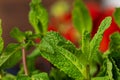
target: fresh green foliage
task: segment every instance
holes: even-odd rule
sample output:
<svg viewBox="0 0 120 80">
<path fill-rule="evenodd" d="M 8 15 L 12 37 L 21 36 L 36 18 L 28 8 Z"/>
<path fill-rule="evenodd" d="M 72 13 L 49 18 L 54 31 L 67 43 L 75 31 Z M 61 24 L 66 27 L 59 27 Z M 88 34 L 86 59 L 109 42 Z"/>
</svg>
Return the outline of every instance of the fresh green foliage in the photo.
<svg viewBox="0 0 120 80">
<path fill-rule="evenodd" d="M 41 73 L 35 74 L 30 77 L 29 76 L 21 75 L 17 76 L 17 80 L 49 80 L 48 74 L 43 72 Z"/>
<path fill-rule="evenodd" d="M 75 0 L 74 5 L 72 16 L 73 17 L 73 21 L 74 25 L 79 32 L 80 33 L 82 34 L 82 30 L 83 32 L 84 30 L 89 32 L 90 33 L 92 29 L 92 20 L 88 11 L 86 7 L 82 1 L 83 0 Z"/>
<path fill-rule="evenodd" d="M 120 45 L 119 47 L 120 43 L 120 40 L 119 42 L 120 38 L 120 33 L 116 32 L 118 33 L 114 33 L 111 37 L 110 47 L 110 51 L 113 52 L 113 54 L 113 55 L 117 57 L 118 56 L 119 58 L 119 55 L 115 55 L 114 53 L 115 53 L 118 54 L 119 54 L 120 50 Z"/>
<path fill-rule="evenodd" d="M 39 73 L 41 74 L 36 74 L 32 76 L 32 80 L 49 80 L 49 78 L 47 74 L 48 73 Z"/>
<path fill-rule="evenodd" d="M 97 77 L 91 79 L 93 80 L 111 80 L 106 76 L 104 77 Z"/>
<path fill-rule="evenodd" d="M 113 74 L 113 78 L 116 80 L 120 80 L 120 70 L 117 66 L 114 60 L 112 59 L 111 59 L 113 66 L 113 70 L 112 68 Z"/>
<path fill-rule="evenodd" d="M 2 29 L 1 18 L 0 21 L 0 55 L 4 46 L 4 43 L 2 37 Z"/>
<path fill-rule="evenodd" d="M 29 17 L 29 21 L 33 27 L 35 31 L 36 34 L 40 34 L 44 35 L 47 31 L 48 23 L 48 14 L 46 10 L 46 8 L 45 10 L 41 4 L 41 0 L 32 0 L 30 4 L 30 8 Z"/>
<path fill-rule="evenodd" d="M 13 67 L 15 65 L 20 61 L 21 57 L 22 53 L 21 55 L 21 49 L 20 51 L 21 47 L 19 44 L 15 44 L 11 43 L 12 44 L 9 44 L 5 50 L 3 52 L 0 57 L 0 69 L 4 69 Z"/>
<path fill-rule="evenodd" d="M 120 59 L 120 41 L 119 43 L 120 37 L 120 33 L 114 33 L 111 37 L 110 49 L 110 53 L 111 52 L 109 56 L 111 61 L 113 65 L 113 76 L 115 80 L 119 80 L 120 78 L 120 63 L 119 65 Z"/>
<path fill-rule="evenodd" d="M 50 72 L 50 80 L 73 80 L 73 79 L 69 77 L 63 72 L 56 68 L 52 68 Z"/>
<path fill-rule="evenodd" d="M 27 76 L 23 75 L 19 76 L 17 76 L 16 80 L 31 80 L 31 78 Z"/>
<path fill-rule="evenodd" d="M 5 74 L 5 76 L 1 79 L 4 80 L 15 80 L 16 78 L 14 75 L 10 74 Z"/>
<path fill-rule="evenodd" d="M 76 79 L 81 79 L 84 75 L 83 76 L 84 70 L 84 68 L 82 64 L 80 63 L 79 62 L 79 61 L 76 56 L 71 53 L 71 52 L 66 49 L 65 49 L 58 45 L 60 41 L 61 42 L 66 42 L 66 40 L 61 37 L 58 33 L 53 32 L 49 32 L 49 34 L 48 32 L 44 38 L 43 38 L 39 46 L 40 51 L 42 56 L 45 58 L 61 70 L 63 71 L 71 77 L 75 78 Z M 75 70 L 72 70 L 73 69 Z"/>
<path fill-rule="evenodd" d="M 77 47 L 71 42 L 62 37 L 58 32 L 47 32 L 48 22 L 48 14 L 46 10 L 42 5 L 40 0 L 31 0 L 30 4 L 29 21 L 36 32 L 34 33 L 31 31 L 27 31 L 23 32 L 18 29 L 17 27 L 13 29 L 10 33 L 11 37 L 17 40 L 18 43 L 12 43 L 8 44 L 8 46 L 4 48 L 4 43 L 2 38 L 2 34 L 1 19 L 0 22 L 0 80 L 120 80 L 120 33 L 114 33 L 111 37 L 109 48 L 105 53 L 99 51 L 99 46 L 102 39 L 104 33 L 106 29 L 110 26 L 111 22 L 111 17 L 106 17 L 101 23 L 99 27 L 97 32 L 93 38 L 90 37 L 92 27 L 92 23 L 90 15 L 87 9 L 84 4 L 81 0 L 75 0 L 73 12 L 72 16 L 73 18 L 73 22 L 76 28 L 82 37 L 81 40 L 81 44 L 79 48 Z M 39 70 L 35 67 L 35 62 L 38 57 L 42 57 L 49 61 L 52 64 L 52 68 L 49 73 L 43 72 Z M 20 71 L 16 74 L 18 75 L 13 75 L 7 72 L 6 69 L 14 67 L 19 61 L 20 67 Z M 119 15 L 120 9 L 118 8 L 114 14 L 115 19 L 119 26 L 120 18 L 119 20 Z M 40 38 L 40 42 L 38 44 L 34 41 L 36 38 Z M 26 53 L 29 49 L 31 52 L 30 54 L 26 54 Z M 31 47 L 35 47 L 32 50 Z M 22 64 L 20 61 L 22 58 Z"/>
<path fill-rule="evenodd" d="M 90 48 L 90 35 L 87 31 L 83 31 L 82 36 L 82 52 L 84 55 L 87 63 L 89 61 L 87 61 L 89 57 L 87 57 L 89 56 Z M 87 55 L 87 56 L 86 56 L 86 55 Z"/>
<path fill-rule="evenodd" d="M 23 42 L 25 39 L 25 34 L 22 32 L 16 27 L 15 28 L 14 27 L 10 33 L 11 37 L 15 39 L 19 42 Z"/>
<path fill-rule="evenodd" d="M 119 27 L 120 27 L 120 8 L 116 8 L 116 10 L 114 14 L 114 16 L 115 20 Z"/>
<path fill-rule="evenodd" d="M 102 36 L 105 30 L 110 26 L 111 22 L 111 17 L 106 17 L 101 23 L 97 32 L 93 38 L 90 43 L 90 50 L 89 59 L 92 59 L 93 57 L 96 53 L 96 51 L 98 51 L 99 46 L 103 36 Z"/>
</svg>

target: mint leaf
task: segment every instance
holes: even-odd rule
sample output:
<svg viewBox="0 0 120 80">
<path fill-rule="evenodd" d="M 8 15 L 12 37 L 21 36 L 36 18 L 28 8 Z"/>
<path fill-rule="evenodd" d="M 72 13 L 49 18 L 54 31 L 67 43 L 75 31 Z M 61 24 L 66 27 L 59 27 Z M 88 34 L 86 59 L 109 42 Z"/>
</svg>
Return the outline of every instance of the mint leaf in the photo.
<svg viewBox="0 0 120 80">
<path fill-rule="evenodd" d="M 58 70 L 60 69 L 52 68 L 50 72 L 50 76 L 49 74 L 50 78 L 50 80 L 74 80 L 71 78 L 67 76 L 69 75 L 67 75 L 62 71 Z"/>
<path fill-rule="evenodd" d="M 120 70 L 115 63 L 115 61 L 111 58 L 110 58 L 113 64 L 113 70 L 112 70 L 113 72 L 113 76 L 115 80 L 119 80 L 120 78 Z"/>
<path fill-rule="evenodd" d="M 120 69 L 120 63 L 119 65 L 120 57 L 120 33 L 115 33 L 111 36 L 110 49 L 111 54 L 110 55 L 114 60 L 118 68 Z"/>
<path fill-rule="evenodd" d="M 79 32 L 80 33 L 82 33 L 83 30 L 88 31 L 90 33 L 92 29 L 92 20 L 88 11 L 86 7 L 82 1 L 83 0 L 75 0 L 74 5 L 73 12 L 72 13 L 73 21 L 74 25 Z"/>
<path fill-rule="evenodd" d="M 48 73 L 43 73 L 45 72 L 37 74 L 36 74 L 32 76 L 32 80 L 49 80 L 49 78 L 47 74 Z"/>
<path fill-rule="evenodd" d="M 93 38 L 90 43 L 90 50 L 89 59 L 92 59 L 95 54 L 96 56 L 96 52 L 97 52 L 101 41 L 103 36 L 102 36 L 105 30 L 109 27 L 111 23 L 111 19 L 113 18 L 110 17 L 106 17 L 101 23 L 97 32 Z"/>
<path fill-rule="evenodd" d="M 0 57 L 0 68 L 3 69 L 10 68 L 14 66 L 14 65 L 20 61 L 22 54 L 20 49 L 21 49 L 20 45 L 19 44 L 15 44 L 11 43 L 13 44 L 9 44 L 5 50 L 3 52 Z"/>
<path fill-rule="evenodd" d="M 30 80 L 32 79 L 28 76 L 22 75 L 18 75 L 20 76 L 17 76 L 16 80 Z"/>
<path fill-rule="evenodd" d="M 2 80 L 16 80 L 16 77 L 14 75 L 6 73 L 4 77 L 2 77 Z"/>
<path fill-rule="evenodd" d="M 107 77 L 109 76 L 104 76 L 106 77 L 97 77 L 90 79 L 93 80 L 111 80 Z"/>
<path fill-rule="evenodd" d="M 114 14 L 114 18 L 119 27 L 120 27 L 120 8 L 116 8 L 116 10 Z"/>
<path fill-rule="evenodd" d="M 113 70 L 113 76 L 115 80 L 120 80 L 120 70 L 115 63 L 115 62 L 111 57 L 112 64 L 113 62 L 113 67 L 112 72 Z"/>
<path fill-rule="evenodd" d="M 113 69 L 112 64 L 112 63 L 108 58 L 107 61 L 107 74 L 110 80 L 113 80 L 112 67 Z"/>
<path fill-rule="evenodd" d="M 120 78 L 120 63 L 119 65 L 120 59 L 120 40 L 119 42 L 120 38 L 120 33 L 117 32 L 117 33 L 112 34 L 110 44 L 110 50 L 111 54 L 110 52 L 109 56 L 112 62 L 113 66 L 113 76 L 115 80 L 119 80 Z"/>
<path fill-rule="evenodd" d="M 48 13 L 47 12 L 41 4 L 41 0 L 32 0 L 30 4 L 30 8 L 29 17 L 29 21 L 33 27 L 35 31 L 36 34 L 40 34 L 44 35 L 47 31 L 48 23 Z"/>
<path fill-rule="evenodd" d="M 113 80 L 113 76 L 112 69 L 113 69 L 112 62 L 109 60 L 108 55 L 104 60 L 103 64 L 102 65 L 101 70 L 100 70 L 98 75 L 96 76 L 103 77 L 107 76 L 109 80 Z"/>
<path fill-rule="evenodd" d="M 115 33 L 111 35 L 110 40 L 111 38 L 110 43 L 110 51 L 113 52 L 118 52 L 116 53 L 120 52 L 119 48 L 120 49 L 119 45 L 120 47 L 120 40 L 119 42 L 120 38 L 120 33 L 116 32 Z"/>
<path fill-rule="evenodd" d="M 81 55 L 82 55 L 82 52 L 81 49 L 78 48 L 76 48 L 76 46 L 71 42 L 68 40 L 63 39 L 63 40 L 59 41 L 57 45 L 63 48 L 68 50 L 68 51 L 70 51 L 72 54 L 74 54 L 77 58 L 80 58 Z M 61 38 L 62 39 L 62 38 Z"/>
<path fill-rule="evenodd" d="M 22 32 L 16 27 L 15 28 L 14 27 L 10 33 L 11 37 L 15 39 L 19 42 L 23 42 L 25 39 L 25 34 Z"/>
<path fill-rule="evenodd" d="M 1 18 L 0 21 L 0 55 L 3 49 L 4 45 L 4 43 L 2 37 L 2 28 L 1 24 L 2 26 L 1 22 Z"/>
<path fill-rule="evenodd" d="M 83 31 L 82 36 L 82 53 L 83 53 L 85 58 L 88 59 L 88 57 L 90 50 L 90 33 L 86 32 L 88 31 Z M 87 60 L 86 59 L 86 61 L 87 61 Z"/>
<path fill-rule="evenodd" d="M 39 43 L 39 48 L 42 56 L 52 63 L 53 64 L 58 68 L 63 71 L 71 77 L 77 79 L 81 79 L 84 75 L 83 76 L 84 70 L 83 66 L 75 55 L 74 55 L 68 50 L 64 48 L 57 44 L 60 42 L 65 41 L 65 39 L 61 37 L 58 33 L 54 32 L 48 32 L 46 36 L 42 39 L 40 45 Z"/>
</svg>

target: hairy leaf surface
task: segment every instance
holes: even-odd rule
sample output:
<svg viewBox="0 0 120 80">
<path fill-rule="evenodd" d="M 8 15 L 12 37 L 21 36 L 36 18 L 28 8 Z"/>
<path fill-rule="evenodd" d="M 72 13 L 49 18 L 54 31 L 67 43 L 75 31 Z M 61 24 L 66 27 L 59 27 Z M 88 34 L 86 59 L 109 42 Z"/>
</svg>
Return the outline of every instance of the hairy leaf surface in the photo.
<svg viewBox="0 0 120 80">
<path fill-rule="evenodd" d="M 109 27 L 111 23 L 111 19 L 113 18 L 109 17 L 106 17 L 101 23 L 97 32 L 93 38 L 90 43 L 90 50 L 89 59 L 92 59 L 95 54 L 96 56 L 96 52 L 97 52 L 101 41 L 103 36 L 104 31 Z"/>
<path fill-rule="evenodd" d="M 93 80 L 111 80 L 107 77 L 109 76 L 104 76 L 106 77 L 97 77 L 91 79 Z"/>
<path fill-rule="evenodd" d="M 83 66 L 75 55 L 73 55 L 70 51 L 66 49 L 61 46 L 58 45 L 58 43 L 62 41 L 66 41 L 65 39 L 61 37 L 58 33 L 53 32 L 49 32 L 42 40 L 40 45 L 39 46 L 40 52 L 41 50 L 41 55 L 53 64 L 58 68 L 63 71 L 71 77 L 77 79 L 79 79 L 85 75 L 83 75 L 84 71 Z"/>
<path fill-rule="evenodd" d="M 113 80 L 113 75 L 112 71 L 113 67 L 112 68 L 112 63 L 107 56 L 104 60 L 103 64 L 100 71 L 98 72 L 100 73 L 96 76 L 103 77 L 107 77 L 108 79 L 109 80 Z"/>
</svg>

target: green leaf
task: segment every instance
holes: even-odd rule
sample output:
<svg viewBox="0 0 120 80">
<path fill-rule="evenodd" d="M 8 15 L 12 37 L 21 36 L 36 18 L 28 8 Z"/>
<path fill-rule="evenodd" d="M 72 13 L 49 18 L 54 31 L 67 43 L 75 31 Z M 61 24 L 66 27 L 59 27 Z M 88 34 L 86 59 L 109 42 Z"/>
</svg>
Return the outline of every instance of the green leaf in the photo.
<svg viewBox="0 0 120 80">
<path fill-rule="evenodd" d="M 29 21 L 33 27 L 34 29 L 36 34 L 42 34 L 42 35 L 46 34 L 48 25 L 48 14 L 46 10 L 47 9 L 43 9 L 45 8 L 41 5 L 41 0 L 32 0 L 30 4 L 30 8 L 29 17 Z"/>
<path fill-rule="evenodd" d="M 59 70 L 60 69 L 52 68 L 50 72 L 50 76 L 49 74 L 50 78 L 50 80 L 73 80 L 73 79 L 67 76 L 64 72 Z"/>
<path fill-rule="evenodd" d="M 0 57 L 0 68 L 3 69 L 10 68 L 14 66 L 14 65 L 20 61 L 22 54 L 20 49 L 21 49 L 20 45 L 19 44 L 15 44 L 11 43 L 13 44 L 9 44 L 6 49 L 5 49 Z"/>
<path fill-rule="evenodd" d="M 115 51 L 120 52 L 119 48 L 120 50 L 120 40 L 119 42 L 120 38 L 120 33 L 116 32 L 115 33 L 111 35 L 110 40 L 111 38 L 110 43 L 110 51 L 113 52 L 117 52 Z"/>
<path fill-rule="evenodd" d="M 85 68 L 84 70 L 83 67 L 83 66 L 75 55 L 74 55 L 68 50 L 64 48 L 57 44 L 60 42 L 65 41 L 65 39 L 61 37 L 58 33 L 54 32 L 48 32 L 46 36 L 44 37 L 39 45 L 39 48 L 41 52 L 41 55 L 53 64 L 58 68 L 63 71 L 71 77 L 76 79 L 80 79 L 84 76 L 86 75 L 83 75 L 84 73 Z"/>
<path fill-rule="evenodd" d="M 107 76 L 109 80 L 113 80 L 113 75 L 112 71 L 113 67 L 112 68 L 112 63 L 109 59 L 107 56 L 104 60 L 103 64 L 100 71 L 99 70 L 99 74 L 96 76 L 103 77 Z"/>
<path fill-rule="evenodd" d="M 116 8 L 116 10 L 114 14 L 114 18 L 119 27 L 120 27 L 120 8 Z"/>
<path fill-rule="evenodd" d="M 5 74 L 2 78 L 2 80 L 16 80 L 16 77 L 14 75 L 10 74 L 6 73 L 8 74 Z"/>
<path fill-rule="evenodd" d="M 45 72 L 37 74 L 36 74 L 32 76 L 32 80 L 49 80 L 49 78 L 47 74 L 48 73 L 43 73 Z"/>
<path fill-rule="evenodd" d="M 73 20 L 74 25 L 79 32 L 80 33 L 82 33 L 83 30 L 88 31 L 90 33 L 92 29 L 92 20 L 88 11 L 85 5 L 82 1 L 83 0 L 75 0 L 74 6 L 72 14 Z"/>
<path fill-rule="evenodd" d="M 20 76 L 17 76 L 16 80 L 30 80 L 32 79 L 28 76 L 22 75 L 18 75 Z"/>
<path fill-rule="evenodd" d="M 120 33 L 117 32 L 117 33 L 112 34 L 110 44 L 110 50 L 111 54 L 110 52 L 109 56 L 113 64 L 113 76 L 115 80 L 120 80 L 120 40 L 119 42 L 120 38 Z"/>
<path fill-rule="evenodd" d="M 2 28 L 1 24 L 2 26 L 1 22 L 1 18 L 0 21 L 0 55 L 3 49 L 4 45 L 4 43 L 2 37 Z"/>
<path fill-rule="evenodd" d="M 89 59 L 92 59 L 95 54 L 96 56 L 96 52 L 97 52 L 101 41 L 103 36 L 104 31 L 109 27 L 111 23 L 111 19 L 113 18 L 109 17 L 106 17 L 101 23 L 97 32 L 93 38 L 90 43 L 90 50 Z"/>
<path fill-rule="evenodd" d="M 73 43 L 68 40 L 68 41 L 64 39 L 60 41 L 59 41 L 57 45 L 65 49 L 66 49 L 76 56 L 76 57 L 80 58 L 80 57 L 82 53 L 82 51 L 78 48 L 76 48 L 76 47 Z M 62 39 L 62 38 L 61 37 L 61 39 Z"/>
<path fill-rule="evenodd" d="M 15 39 L 19 42 L 23 42 L 25 39 L 25 34 L 22 32 L 16 27 L 15 28 L 14 27 L 10 33 L 11 37 Z"/>
<path fill-rule="evenodd" d="M 104 76 L 106 77 L 97 77 L 91 79 L 93 80 L 111 80 L 107 77 L 109 76 Z"/>
<path fill-rule="evenodd" d="M 111 36 L 110 49 L 111 54 L 110 55 L 114 60 L 118 68 L 120 69 L 120 62 L 119 64 L 120 60 L 120 33 L 115 33 Z"/>
<path fill-rule="evenodd" d="M 112 64 L 113 62 L 113 67 L 112 72 L 113 70 L 113 76 L 114 80 L 120 80 L 120 70 L 115 63 L 115 62 L 111 57 Z"/>
<path fill-rule="evenodd" d="M 82 53 L 84 54 L 84 58 L 86 58 L 86 62 L 87 61 L 90 51 L 90 33 L 86 32 L 88 31 L 83 31 L 82 36 Z"/>
<path fill-rule="evenodd" d="M 107 61 L 107 74 L 110 80 L 113 80 L 112 67 L 112 63 L 108 58 Z"/>
</svg>

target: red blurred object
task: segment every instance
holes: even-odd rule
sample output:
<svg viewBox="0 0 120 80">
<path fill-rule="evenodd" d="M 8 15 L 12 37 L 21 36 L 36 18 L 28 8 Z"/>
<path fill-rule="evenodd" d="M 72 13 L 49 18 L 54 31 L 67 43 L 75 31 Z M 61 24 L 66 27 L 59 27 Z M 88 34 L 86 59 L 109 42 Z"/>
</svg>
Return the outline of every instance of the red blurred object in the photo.
<svg viewBox="0 0 120 80">
<path fill-rule="evenodd" d="M 52 25 L 49 25 L 48 27 L 48 31 L 58 31 L 56 27 Z"/>
<path fill-rule="evenodd" d="M 41 39 L 40 38 L 36 38 L 35 41 L 35 43 L 40 43 Z"/>
<path fill-rule="evenodd" d="M 110 36 L 111 34 L 118 31 L 119 33 L 120 31 L 120 30 L 117 24 L 115 23 L 114 18 L 112 18 L 112 22 L 110 26 L 104 33 L 103 38 L 101 42 L 100 46 L 99 50 L 100 48 L 100 51 L 104 52 L 109 48 Z M 97 31 L 98 27 L 103 19 L 108 16 L 110 16 L 114 17 L 112 16 L 115 10 L 114 8 L 108 8 L 110 9 L 106 9 L 100 12 L 98 16 L 94 21 L 93 19 L 93 25 L 92 36 L 94 36 L 94 35 Z"/>
<path fill-rule="evenodd" d="M 70 12 L 66 13 L 64 15 L 57 18 L 53 18 L 51 22 L 51 23 L 55 25 L 56 26 L 48 26 L 51 27 L 47 30 L 53 29 L 52 30 L 56 31 L 60 31 L 57 29 L 61 29 L 57 27 L 61 24 L 65 25 L 67 24 L 70 26 L 66 28 L 66 27 L 61 30 L 65 29 L 67 30 L 63 30 L 66 32 L 62 32 L 62 35 L 67 39 L 71 41 L 76 44 L 77 43 L 78 45 L 78 38 L 79 40 L 77 33 L 76 34 L 77 30 L 72 26 L 72 19 L 71 19 L 72 17 Z M 103 10 L 99 4 L 91 3 L 86 3 L 88 9 L 92 18 L 93 22 L 93 28 L 91 33 L 91 37 L 93 37 L 95 33 L 96 33 L 101 22 L 104 18 L 108 16 L 112 16 L 113 12 L 114 14 L 115 8 L 104 9 Z M 111 25 L 104 33 L 103 38 L 100 45 L 100 48 L 99 48 L 101 52 L 105 52 L 109 47 L 110 37 L 111 34 L 117 31 L 120 32 L 120 30 L 116 23 L 115 22 L 113 18 L 112 21 Z"/>
<path fill-rule="evenodd" d="M 79 34 L 76 29 L 72 26 L 63 34 L 62 34 L 66 39 L 71 41 L 72 42 L 77 46 L 79 44 L 78 41 L 79 39 L 78 34 Z"/>
</svg>

